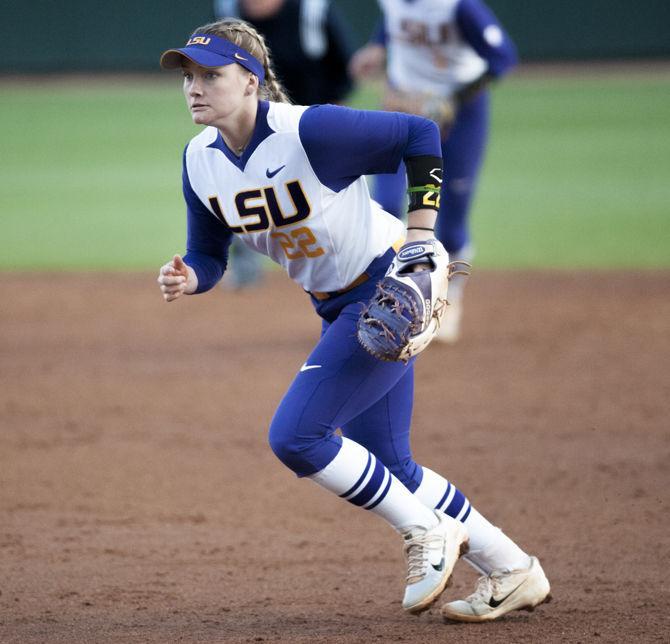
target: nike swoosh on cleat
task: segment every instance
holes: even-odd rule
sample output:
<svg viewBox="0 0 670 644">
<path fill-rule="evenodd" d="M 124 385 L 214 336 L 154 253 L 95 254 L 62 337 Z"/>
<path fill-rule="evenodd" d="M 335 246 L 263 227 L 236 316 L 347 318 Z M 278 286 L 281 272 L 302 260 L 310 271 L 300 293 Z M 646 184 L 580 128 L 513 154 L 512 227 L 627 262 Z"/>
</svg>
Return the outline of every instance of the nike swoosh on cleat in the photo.
<svg viewBox="0 0 670 644">
<path fill-rule="evenodd" d="M 445 557 L 443 556 L 439 564 L 438 565 L 432 564 L 430 565 L 434 568 L 433 569 L 439 572 L 440 572 L 444 569 L 445 561 Z"/>
<path fill-rule="evenodd" d="M 312 369 L 320 368 L 323 366 L 321 365 L 307 365 L 307 363 L 306 363 L 301 366 L 300 371 L 301 372 L 303 372 Z"/>
<path fill-rule="evenodd" d="M 508 598 L 515 592 L 519 589 L 523 583 L 515 588 L 507 595 L 501 599 L 496 601 L 492 595 L 488 603 L 489 607 L 496 608 L 499 606 Z"/>
<path fill-rule="evenodd" d="M 272 178 L 282 170 L 285 166 L 286 165 L 283 165 L 276 169 L 277 170 L 272 171 L 271 172 L 269 168 L 266 169 L 266 175 L 268 178 Z"/>
</svg>

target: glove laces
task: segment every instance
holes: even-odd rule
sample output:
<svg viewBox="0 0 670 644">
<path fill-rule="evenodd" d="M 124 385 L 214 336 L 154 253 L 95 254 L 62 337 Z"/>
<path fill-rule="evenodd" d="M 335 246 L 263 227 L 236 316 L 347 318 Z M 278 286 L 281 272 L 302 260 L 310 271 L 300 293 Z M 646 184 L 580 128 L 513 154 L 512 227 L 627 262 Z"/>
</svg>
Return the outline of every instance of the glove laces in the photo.
<svg viewBox="0 0 670 644">
<path fill-rule="evenodd" d="M 469 276 L 471 274 L 469 269 L 473 266 L 468 262 L 463 260 L 454 260 L 448 264 L 448 280 L 457 275 Z"/>
</svg>

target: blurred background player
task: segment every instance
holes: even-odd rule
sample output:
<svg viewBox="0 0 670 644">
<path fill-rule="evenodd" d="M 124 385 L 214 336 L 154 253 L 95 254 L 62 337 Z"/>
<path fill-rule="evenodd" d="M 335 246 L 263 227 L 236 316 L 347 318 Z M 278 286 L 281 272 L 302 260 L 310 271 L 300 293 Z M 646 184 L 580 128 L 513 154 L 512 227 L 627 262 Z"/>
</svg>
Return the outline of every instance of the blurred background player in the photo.
<svg viewBox="0 0 670 644">
<path fill-rule="evenodd" d="M 489 84 L 510 70 L 517 62 L 516 48 L 490 9 L 480 0 L 379 0 L 383 16 L 371 41 L 354 55 L 349 69 L 357 79 L 365 79 L 379 73 L 385 66 L 387 81 L 383 102 L 384 109 L 419 114 L 436 121 L 441 128 L 444 171 L 437 235 L 452 259 L 470 261 L 473 254 L 469 233 L 468 216 L 488 137 L 489 121 Z M 373 195 L 385 210 L 399 217 L 403 216 L 406 202 L 405 170 L 401 165 L 396 173 L 375 177 Z M 468 276 L 459 275 L 450 282 L 448 308 L 436 340 L 452 343 L 459 338 L 464 286 Z"/>
<path fill-rule="evenodd" d="M 348 68 L 353 49 L 350 43 L 344 21 L 334 5 L 327 0 L 214 0 L 214 14 L 217 19 L 229 17 L 242 19 L 250 24 L 263 36 L 273 54 L 273 66 L 292 103 L 299 105 L 341 103 L 353 87 Z M 232 285 L 236 288 L 244 288 L 258 282 L 262 275 L 262 258 L 235 240 L 231 248 L 230 274 Z"/>
</svg>

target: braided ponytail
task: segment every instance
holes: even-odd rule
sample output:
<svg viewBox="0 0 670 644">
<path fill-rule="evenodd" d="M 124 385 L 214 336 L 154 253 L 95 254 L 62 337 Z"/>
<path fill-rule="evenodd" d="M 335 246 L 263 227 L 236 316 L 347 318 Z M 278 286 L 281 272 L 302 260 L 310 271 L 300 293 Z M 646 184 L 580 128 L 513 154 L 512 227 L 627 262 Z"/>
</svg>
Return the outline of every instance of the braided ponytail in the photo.
<svg viewBox="0 0 670 644">
<path fill-rule="evenodd" d="M 247 22 L 232 18 L 225 18 L 215 22 L 207 24 L 194 30 L 193 34 L 210 34 L 227 40 L 244 49 L 260 61 L 264 68 L 265 74 L 265 83 L 259 87 L 259 94 L 260 98 L 282 103 L 287 103 L 291 102 L 283 86 L 274 73 L 270 53 L 264 38 Z"/>
<path fill-rule="evenodd" d="M 260 89 L 266 96 L 262 97 L 275 102 L 284 103 L 292 103 L 283 86 L 275 74 L 272 66 L 268 49 L 264 42 L 263 43 L 266 52 L 266 56 L 263 60 L 265 75 L 265 84 Z"/>
</svg>

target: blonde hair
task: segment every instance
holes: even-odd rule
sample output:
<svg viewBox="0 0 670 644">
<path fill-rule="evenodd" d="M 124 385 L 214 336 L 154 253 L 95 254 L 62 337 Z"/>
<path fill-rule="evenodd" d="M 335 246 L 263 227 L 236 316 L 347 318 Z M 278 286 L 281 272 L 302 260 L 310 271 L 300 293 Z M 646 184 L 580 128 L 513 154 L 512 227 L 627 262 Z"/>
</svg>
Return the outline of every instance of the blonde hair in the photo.
<svg viewBox="0 0 670 644">
<path fill-rule="evenodd" d="M 259 86 L 259 97 L 276 102 L 287 103 L 291 102 L 283 86 L 274 73 L 269 49 L 262 35 L 247 22 L 232 18 L 225 18 L 215 22 L 204 25 L 194 30 L 193 34 L 210 34 L 227 40 L 244 49 L 260 61 L 264 68 L 265 76 L 265 83 Z"/>
</svg>

